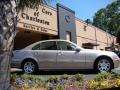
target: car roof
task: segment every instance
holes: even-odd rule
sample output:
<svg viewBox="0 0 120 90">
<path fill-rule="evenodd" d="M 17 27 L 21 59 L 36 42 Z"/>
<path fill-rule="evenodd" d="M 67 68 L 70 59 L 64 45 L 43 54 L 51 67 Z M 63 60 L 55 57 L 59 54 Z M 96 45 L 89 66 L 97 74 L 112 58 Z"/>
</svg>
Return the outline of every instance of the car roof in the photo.
<svg viewBox="0 0 120 90">
<path fill-rule="evenodd" d="M 67 40 L 57 39 L 52 39 L 50 40 L 44 40 L 33 43 L 34 44 L 45 42 L 52 41 L 64 41 L 71 42 Z M 32 45 L 32 44 L 31 43 L 31 45 Z"/>
</svg>

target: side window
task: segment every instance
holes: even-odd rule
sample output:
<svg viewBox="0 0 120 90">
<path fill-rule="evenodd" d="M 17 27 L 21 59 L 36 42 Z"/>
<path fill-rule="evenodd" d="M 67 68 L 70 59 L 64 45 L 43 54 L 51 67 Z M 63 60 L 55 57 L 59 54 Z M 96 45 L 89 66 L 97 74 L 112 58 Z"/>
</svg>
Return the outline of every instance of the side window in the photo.
<svg viewBox="0 0 120 90">
<path fill-rule="evenodd" d="M 73 50 L 71 51 L 75 50 L 76 47 L 70 43 L 63 41 L 59 41 L 57 42 L 58 48 L 58 50 Z"/>
<path fill-rule="evenodd" d="M 40 50 L 40 44 L 38 44 L 31 49 L 33 50 Z"/>
<path fill-rule="evenodd" d="M 34 50 L 57 50 L 56 42 L 54 41 L 50 41 L 48 42 L 44 42 L 37 45 L 32 48 Z"/>
<path fill-rule="evenodd" d="M 56 43 L 55 41 L 50 41 L 48 42 L 44 42 L 40 44 L 40 50 L 57 50 Z"/>
</svg>

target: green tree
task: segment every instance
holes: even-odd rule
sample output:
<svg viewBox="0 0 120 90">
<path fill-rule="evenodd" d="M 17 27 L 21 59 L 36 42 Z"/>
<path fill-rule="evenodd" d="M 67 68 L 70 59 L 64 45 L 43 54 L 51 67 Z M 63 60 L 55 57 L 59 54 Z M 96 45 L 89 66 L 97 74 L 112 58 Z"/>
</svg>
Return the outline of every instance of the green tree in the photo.
<svg viewBox="0 0 120 90">
<path fill-rule="evenodd" d="M 46 4 L 50 2 L 51 1 L 53 0 L 0 0 L 0 90 L 7 90 L 10 85 L 9 86 L 10 82 L 10 66 L 12 51 L 14 42 L 14 38 L 16 34 L 17 17 L 17 14 L 19 10 L 22 10 L 27 7 L 35 6 L 39 6 L 39 4 Z"/>
<path fill-rule="evenodd" d="M 120 26 L 117 32 L 117 43 L 119 43 L 120 45 Z"/>
<path fill-rule="evenodd" d="M 119 27 L 120 25 L 120 0 L 115 0 L 115 1 L 108 5 L 107 6 L 106 8 L 103 8 L 97 11 L 94 17 L 93 21 L 93 25 L 94 25 L 106 31 L 107 29 L 107 33 L 108 32 L 113 35 L 116 35 Z"/>
<path fill-rule="evenodd" d="M 98 11 L 97 12 L 94 17 L 93 20 L 93 25 L 94 25 L 104 30 L 106 29 L 106 24 L 105 26 L 106 22 L 105 24 L 106 20 L 106 10 L 103 8 Z"/>
<path fill-rule="evenodd" d="M 116 33 L 120 25 L 120 0 L 116 0 L 116 1 L 110 4 L 106 7 L 106 9 L 107 13 L 106 11 L 107 19 L 107 23 L 108 21 L 107 25 L 108 29 L 112 35 L 113 34 L 116 35 Z"/>
</svg>

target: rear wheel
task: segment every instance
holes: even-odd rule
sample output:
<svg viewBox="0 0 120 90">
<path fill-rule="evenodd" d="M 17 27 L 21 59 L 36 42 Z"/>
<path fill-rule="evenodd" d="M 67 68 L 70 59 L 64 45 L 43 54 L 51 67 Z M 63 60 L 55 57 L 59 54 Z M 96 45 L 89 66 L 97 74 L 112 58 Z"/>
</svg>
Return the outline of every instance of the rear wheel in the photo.
<svg viewBox="0 0 120 90">
<path fill-rule="evenodd" d="M 112 62 L 109 58 L 105 57 L 102 57 L 97 60 L 99 61 L 96 61 L 95 66 L 96 67 L 94 67 L 96 71 L 101 72 L 110 72 L 113 67 L 113 63 Z"/>
<path fill-rule="evenodd" d="M 38 67 L 35 61 L 30 60 L 26 60 L 28 61 L 23 62 L 22 67 L 23 72 L 28 74 L 32 74 L 37 72 L 38 71 Z"/>
</svg>

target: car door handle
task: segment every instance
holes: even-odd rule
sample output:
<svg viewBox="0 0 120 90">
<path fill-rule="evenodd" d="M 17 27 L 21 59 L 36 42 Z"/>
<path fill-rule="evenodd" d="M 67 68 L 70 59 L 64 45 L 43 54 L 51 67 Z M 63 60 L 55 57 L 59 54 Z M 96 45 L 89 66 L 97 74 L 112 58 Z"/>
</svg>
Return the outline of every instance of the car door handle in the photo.
<svg viewBox="0 0 120 90">
<path fill-rule="evenodd" d="M 60 52 L 58 52 L 57 55 L 62 55 L 62 53 Z"/>
</svg>

